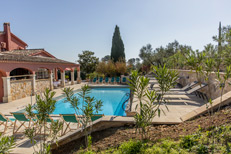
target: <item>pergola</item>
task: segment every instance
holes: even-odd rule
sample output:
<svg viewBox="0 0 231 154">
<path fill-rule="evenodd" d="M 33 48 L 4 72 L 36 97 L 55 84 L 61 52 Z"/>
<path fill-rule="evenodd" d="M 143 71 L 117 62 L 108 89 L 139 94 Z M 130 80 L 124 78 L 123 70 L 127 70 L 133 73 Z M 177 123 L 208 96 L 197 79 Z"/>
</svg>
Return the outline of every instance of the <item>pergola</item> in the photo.
<svg viewBox="0 0 231 154">
<path fill-rule="evenodd" d="M 54 87 L 53 82 L 54 78 L 57 78 L 57 70 L 60 70 L 61 74 L 61 87 L 65 87 L 65 70 L 70 70 L 71 72 L 71 82 L 72 86 L 75 82 L 74 75 L 74 70 L 77 69 L 77 80 L 80 80 L 80 65 L 62 60 L 53 57 L 37 56 L 31 56 L 21 54 L 17 54 L 10 52 L 4 52 L 0 53 L 0 102 L 8 102 L 12 101 L 12 97 L 11 92 L 12 94 L 11 85 L 11 78 L 16 77 L 10 75 L 11 71 L 16 70 L 14 69 L 20 68 L 28 70 L 30 73 L 25 76 L 30 76 L 30 77 L 32 81 L 32 95 L 36 94 L 36 71 L 41 68 L 43 68 L 47 69 L 49 73 L 50 88 L 52 91 Z"/>
</svg>

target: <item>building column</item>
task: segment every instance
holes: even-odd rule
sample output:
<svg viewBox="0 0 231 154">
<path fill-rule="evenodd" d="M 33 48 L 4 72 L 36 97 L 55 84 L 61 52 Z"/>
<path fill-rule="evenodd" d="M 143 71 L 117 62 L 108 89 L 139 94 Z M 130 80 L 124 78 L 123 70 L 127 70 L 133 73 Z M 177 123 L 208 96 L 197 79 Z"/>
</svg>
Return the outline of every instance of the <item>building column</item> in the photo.
<svg viewBox="0 0 231 154">
<path fill-rule="evenodd" d="M 58 73 L 57 75 L 58 72 L 56 67 L 54 73 L 55 74 L 54 77 L 55 77 L 55 81 L 58 81 Z"/>
<path fill-rule="evenodd" d="M 32 81 L 32 95 L 36 95 L 36 76 L 35 72 L 33 72 Z"/>
<path fill-rule="evenodd" d="M 49 77 L 50 83 L 50 90 L 53 90 L 54 89 L 53 82 L 53 74 L 52 70 L 49 72 L 50 78 Z"/>
<path fill-rule="evenodd" d="M 65 87 L 65 70 L 64 70 L 62 71 L 61 72 L 61 87 Z"/>
<path fill-rule="evenodd" d="M 3 81 L 4 93 L 3 102 L 5 103 L 13 101 L 12 100 L 11 92 L 10 77 L 8 76 L 6 77 L 2 77 Z"/>
<path fill-rule="evenodd" d="M 74 85 L 74 71 L 75 70 L 71 71 L 71 85 Z"/>
<path fill-rule="evenodd" d="M 77 80 L 81 80 L 80 71 L 81 70 L 77 71 Z"/>
</svg>

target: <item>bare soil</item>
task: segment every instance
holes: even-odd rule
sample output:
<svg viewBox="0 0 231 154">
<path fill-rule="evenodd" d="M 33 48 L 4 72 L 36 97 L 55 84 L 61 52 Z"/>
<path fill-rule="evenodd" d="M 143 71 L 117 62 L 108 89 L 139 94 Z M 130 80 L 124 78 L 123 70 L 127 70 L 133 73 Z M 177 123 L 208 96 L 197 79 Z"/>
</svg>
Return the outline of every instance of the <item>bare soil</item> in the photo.
<svg viewBox="0 0 231 154">
<path fill-rule="evenodd" d="M 180 124 L 174 125 L 156 125 L 150 126 L 149 136 L 149 140 L 153 141 L 154 142 L 158 141 L 160 139 L 166 138 L 170 138 L 175 140 L 182 136 L 192 134 L 196 132 L 198 130 L 199 126 L 205 131 L 211 129 L 211 126 L 218 126 L 230 123 L 231 121 L 231 110 L 230 106 L 227 106 L 218 112 L 217 112 L 211 117 L 208 115 L 202 116 L 190 121 L 184 122 Z M 135 126 L 125 126 L 121 127 L 111 128 L 108 129 L 92 133 L 92 149 L 95 151 L 99 151 L 107 149 L 113 147 L 119 147 L 119 145 L 123 142 L 128 141 L 131 139 L 137 140 L 140 139 L 140 134 L 139 136 L 134 127 Z M 52 153 L 57 154 L 61 153 L 64 154 L 68 154 L 76 152 L 81 148 L 85 147 L 84 144 L 84 138 L 81 138 L 62 146 L 60 146 L 56 149 L 52 151 Z M 213 119 L 213 123 L 211 123 L 211 119 Z"/>
</svg>

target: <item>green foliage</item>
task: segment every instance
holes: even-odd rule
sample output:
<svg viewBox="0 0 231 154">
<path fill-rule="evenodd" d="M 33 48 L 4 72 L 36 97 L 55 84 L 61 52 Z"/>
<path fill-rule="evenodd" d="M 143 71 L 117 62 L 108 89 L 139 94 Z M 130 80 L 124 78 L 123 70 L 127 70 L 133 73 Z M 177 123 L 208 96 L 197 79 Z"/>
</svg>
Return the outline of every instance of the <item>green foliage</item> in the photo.
<svg viewBox="0 0 231 154">
<path fill-rule="evenodd" d="M 114 77 L 116 75 L 120 76 L 121 75 L 125 75 L 123 74 L 127 73 L 127 69 L 128 69 L 125 62 L 124 62 L 120 60 L 114 63 L 112 60 L 107 61 L 109 62 L 105 62 L 103 61 L 101 62 L 97 65 L 96 72 L 100 74 L 104 74 L 105 76 L 109 76 Z"/>
<path fill-rule="evenodd" d="M 193 146 L 198 144 L 198 140 L 196 135 L 188 135 L 183 137 L 182 138 L 180 144 L 181 147 L 185 149 L 188 149 L 190 151 Z"/>
<path fill-rule="evenodd" d="M 40 122 L 45 122 L 47 119 L 47 115 L 52 114 L 50 113 L 54 112 L 55 108 L 56 100 L 53 99 L 53 98 L 55 94 L 56 93 L 52 91 L 47 88 L 43 94 L 44 95 L 36 95 L 36 104 L 33 109 L 37 111 L 40 118 Z"/>
<path fill-rule="evenodd" d="M 92 138 L 89 134 L 88 139 L 88 149 L 91 149 L 92 147 Z"/>
<path fill-rule="evenodd" d="M 128 65 L 128 69 L 132 70 L 136 70 L 139 71 L 141 69 L 142 65 L 140 62 L 140 59 L 138 58 L 130 58 L 127 62 Z"/>
<path fill-rule="evenodd" d="M 176 41 L 174 41 L 170 43 L 165 47 L 162 46 L 153 50 L 151 44 L 148 44 L 140 49 L 140 52 L 139 57 L 143 60 L 143 64 L 148 65 L 159 65 L 163 66 L 167 61 L 168 63 L 168 65 L 172 67 L 171 68 L 177 67 L 181 65 L 181 67 L 183 66 L 184 62 L 183 63 L 184 58 L 183 58 L 185 54 L 189 52 L 191 49 L 191 47 L 189 46 L 179 44 L 179 42 L 175 40 Z M 179 64 L 177 64 L 178 60 L 182 60 Z M 174 57 L 171 57 L 175 54 L 178 54 Z"/>
<path fill-rule="evenodd" d="M 192 150 L 193 152 L 194 150 L 196 154 L 208 154 L 209 153 L 208 148 L 207 146 L 202 144 L 197 144 L 199 145 L 194 146 Z"/>
<path fill-rule="evenodd" d="M 65 88 L 63 91 L 65 94 L 66 98 L 65 102 L 70 102 L 70 103 L 75 110 L 76 114 L 79 115 L 81 110 L 83 114 L 83 118 L 81 118 L 81 122 L 84 130 L 85 136 L 85 142 L 86 146 L 89 145 L 89 141 L 88 140 L 90 132 L 91 134 L 91 129 L 89 130 L 86 129 L 88 125 L 91 121 L 91 117 L 95 114 L 96 114 L 100 111 L 101 111 L 102 106 L 102 102 L 101 100 L 97 100 L 93 97 L 88 96 L 89 92 L 90 94 L 90 89 L 88 85 L 85 85 L 81 87 L 81 91 L 78 94 L 78 95 L 81 99 L 78 98 L 74 93 L 73 89 L 69 88 Z M 82 106 L 83 107 L 79 107 L 81 103 L 82 103 Z M 82 99 L 82 102 L 81 101 Z"/>
<path fill-rule="evenodd" d="M 82 54 L 78 54 L 79 59 L 78 62 L 81 66 L 81 72 L 84 72 L 86 74 L 93 73 L 96 69 L 96 67 L 99 62 L 99 58 L 98 58 L 94 56 L 94 52 L 86 50 L 85 52 L 84 50 Z"/>
<path fill-rule="evenodd" d="M 188 153 L 184 150 L 180 148 L 178 143 L 170 140 L 165 140 L 161 142 L 154 145 L 150 148 L 147 148 L 144 153 L 148 153 L 152 154 L 150 153 L 161 154 L 184 154 Z"/>
<path fill-rule="evenodd" d="M 155 66 L 153 67 L 153 71 L 155 75 L 155 77 L 158 82 L 161 93 L 162 94 L 166 93 L 168 91 L 175 86 L 177 82 L 176 81 L 178 78 L 178 72 L 175 70 L 171 70 L 166 67 L 166 65 L 162 66 L 164 67 L 160 66 L 159 67 Z"/>
<path fill-rule="evenodd" d="M 157 96 L 155 91 L 149 91 L 148 89 L 149 79 L 143 76 L 139 76 L 138 72 L 137 71 L 133 71 L 130 78 L 130 82 L 129 84 L 132 94 L 133 95 L 137 96 L 138 100 L 139 100 L 139 104 L 136 105 L 136 111 L 139 105 L 139 110 L 134 117 L 136 126 L 136 129 L 138 129 L 140 134 L 141 134 L 142 139 L 146 138 L 148 135 L 148 131 L 147 127 L 151 124 L 151 122 L 155 115 L 156 111 L 155 107 L 158 105 L 154 103 L 154 102 Z M 144 99 L 145 96 L 148 99 Z"/>
<path fill-rule="evenodd" d="M 130 81 L 129 86 L 131 90 L 132 94 L 132 97 L 136 96 L 139 100 L 139 104 L 137 104 L 135 110 L 136 108 L 136 111 L 139 106 L 139 110 L 134 117 L 136 126 L 136 128 L 139 132 L 141 135 L 142 139 L 146 138 L 148 135 L 148 127 L 151 123 L 157 112 L 160 117 L 160 104 L 163 103 L 164 99 L 164 94 L 171 88 L 175 85 L 177 78 L 178 75 L 176 71 L 167 69 L 164 64 L 164 66 L 163 67 L 159 66 L 160 67 L 154 67 L 153 71 L 156 75 L 156 79 L 158 80 L 160 89 L 161 89 L 161 93 L 160 94 L 155 91 L 156 90 L 149 91 L 148 87 L 149 81 L 149 79 L 143 76 L 139 76 L 138 71 L 132 71 L 132 73 L 129 80 Z"/>
<path fill-rule="evenodd" d="M 118 147 L 112 147 L 109 149 L 105 151 L 96 151 L 103 154 L 107 154 L 111 153 L 116 154 L 137 154 L 135 153 L 142 154 L 189 154 L 193 153 L 197 154 L 220 153 L 229 154 L 231 151 L 230 146 L 231 148 L 231 126 L 230 124 L 228 125 L 221 126 L 219 127 L 215 127 L 208 131 L 208 130 L 204 132 L 203 130 L 199 125 L 198 131 L 196 131 L 193 135 L 189 135 L 183 136 L 179 139 L 178 140 L 162 139 L 158 141 L 155 141 L 155 142 L 147 140 L 144 142 L 137 140 L 132 140 L 124 142 Z M 212 142 L 214 141 L 208 139 L 208 137 L 209 139 L 214 132 L 215 146 Z M 80 153 L 97 153 L 91 150 L 86 151 Z"/>
<path fill-rule="evenodd" d="M 76 114 L 79 115 L 79 111 L 80 101 L 78 97 L 74 97 L 74 93 L 73 88 L 67 87 L 69 88 L 64 88 L 63 91 L 64 92 L 66 97 L 65 98 L 64 102 L 68 102 L 70 103 L 72 107 L 75 111 Z"/>
<path fill-rule="evenodd" d="M 225 86 L 226 86 L 228 82 L 229 86 L 231 83 L 227 80 L 231 78 L 231 65 L 229 66 L 226 67 L 226 68 L 223 76 L 220 75 L 220 73 L 219 69 L 217 73 L 216 71 L 217 79 L 218 79 L 217 81 L 221 90 L 220 96 L 221 94 L 220 101 L 221 102 L 222 102 L 222 98 Z M 218 110 L 220 110 L 220 103 L 219 106 Z"/>
<path fill-rule="evenodd" d="M 102 62 L 109 62 L 107 61 L 111 60 L 111 56 L 109 55 L 107 55 L 102 58 L 101 59 Z"/>
<path fill-rule="evenodd" d="M 116 24 L 115 30 L 113 36 L 112 42 L 111 55 L 111 59 L 115 62 L 120 61 L 118 60 L 123 60 L 124 62 L 125 58 L 124 45 L 120 35 L 119 27 Z"/>
<path fill-rule="evenodd" d="M 12 137 L 8 136 L 2 136 L 2 134 L 0 134 L 0 153 L 3 154 L 10 153 L 10 151 L 14 148 L 16 144 L 15 145 L 15 140 L 13 136 Z"/>
<path fill-rule="evenodd" d="M 171 70 L 166 67 L 166 65 L 165 64 L 162 68 L 162 66 L 156 67 L 158 66 L 153 66 L 152 70 L 155 75 L 155 77 L 158 82 L 158 83 L 160 90 L 158 92 L 157 103 L 158 107 L 156 109 L 157 113 L 158 111 L 158 116 L 160 116 L 161 110 L 159 107 L 161 103 L 162 103 L 166 104 L 167 102 L 164 98 L 164 96 L 169 90 L 175 86 L 177 82 L 176 81 L 178 78 L 178 72 L 175 70 Z M 167 106 L 165 104 L 165 106 L 167 109 L 168 110 Z M 164 113 L 163 109 L 162 112 Z"/>
<path fill-rule="evenodd" d="M 135 141 L 131 140 L 127 142 L 124 142 L 119 148 L 119 153 L 122 154 L 136 154 L 140 153 L 142 146 L 143 145 L 141 141 Z"/>
<path fill-rule="evenodd" d="M 94 72 L 89 74 L 87 75 L 89 75 L 89 79 L 92 80 L 99 75 L 97 74 L 99 73 Z"/>
<path fill-rule="evenodd" d="M 51 135 L 50 133 L 51 141 L 51 142 L 55 142 L 55 140 L 57 145 L 59 144 L 57 143 L 58 137 L 58 133 L 62 130 L 63 126 L 63 122 L 61 122 L 58 120 L 56 121 L 52 121 L 51 123 L 51 127 L 50 125 L 51 129 Z"/>
<path fill-rule="evenodd" d="M 35 139 L 34 138 L 36 135 L 36 128 L 34 127 L 30 128 L 25 129 L 25 136 L 29 138 L 32 145 L 35 145 L 37 143 Z"/>
<path fill-rule="evenodd" d="M 47 88 L 43 94 L 44 95 L 36 95 L 36 104 L 32 106 L 30 103 L 26 108 L 27 115 L 32 119 L 33 118 L 35 118 L 35 115 L 33 111 L 36 110 L 37 112 L 38 117 L 36 122 L 35 123 L 34 127 L 28 128 L 25 131 L 25 136 L 30 139 L 32 146 L 33 144 L 34 152 L 37 153 L 47 154 L 51 153 L 50 143 L 47 142 L 47 139 L 50 135 L 51 139 L 51 142 L 56 141 L 57 141 L 57 136 L 60 131 L 61 131 L 63 123 L 58 121 L 52 121 L 51 124 L 51 132 L 47 137 L 46 133 L 46 129 L 48 129 L 46 123 L 47 123 L 48 115 L 50 115 L 55 109 L 56 100 L 53 99 L 55 92 L 53 92 Z M 42 139 L 39 145 L 36 145 L 36 142 L 35 137 L 37 129 L 41 130 L 41 132 L 43 127 L 43 132 L 40 133 L 44 134 Z M 36 151 L 34 147 L 35 145 L 37 146 L 41 146 L 39 148 L 39 151 Z"/>
</svg>

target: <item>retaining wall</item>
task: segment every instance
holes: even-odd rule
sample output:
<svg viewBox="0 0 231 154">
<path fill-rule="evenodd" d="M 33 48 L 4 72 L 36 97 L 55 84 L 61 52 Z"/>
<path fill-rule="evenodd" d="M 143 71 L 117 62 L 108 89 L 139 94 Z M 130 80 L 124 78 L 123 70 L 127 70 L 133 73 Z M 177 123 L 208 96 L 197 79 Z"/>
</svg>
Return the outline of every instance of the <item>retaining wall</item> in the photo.
<svg viewBox="0 0 231 154">
<path fill-rule="evenodd" d="M 219 84 L 217 78 L 216 73 L 213 72 L 209 81 L 211 84 L 210 88 L 209 86 L 207 86 L 198 91 L 206 94 L 209 98 L 214 99 L 219 97 L 220 95 L 221 97 L 221 89 L 219 88 Z M 196 73 L 195 71 L 185 70 L 177 70 L 179 73 L 179 77 L 181 77 L 179 81 L 179 83 L 183 85 L 184 86 L 194 81 L 198 81 L 197 76 L 196 78 Z M 228 92 L 231 91 L 231 86 L 227 83 L 224 89 L 223 95 L 224 94 Z M 209 82 L 205 80 L 205 77 L 199 77 L 200 80 L 205 83 L 207 83 Z M 224 73 L 220 73 L 220 74 L 223 78 Z M 211 91 L 211 95 L 210 97 L 209 90 Z"/>
</svg>

